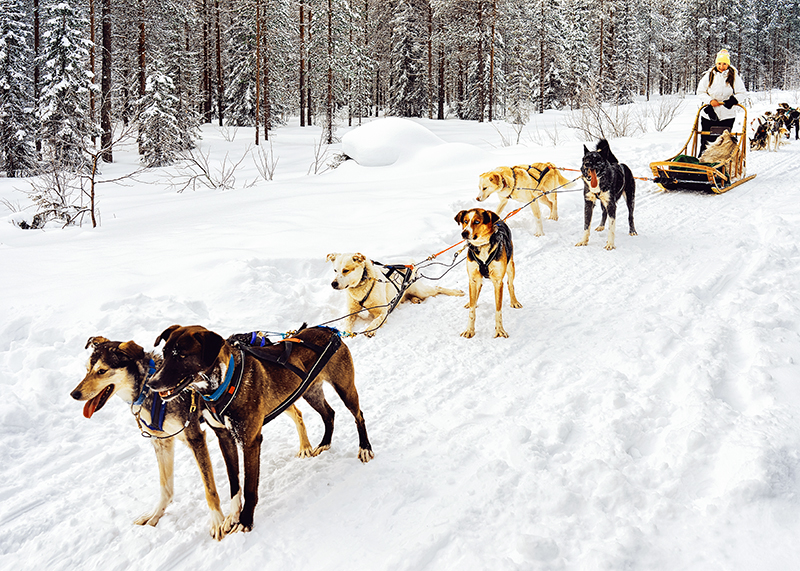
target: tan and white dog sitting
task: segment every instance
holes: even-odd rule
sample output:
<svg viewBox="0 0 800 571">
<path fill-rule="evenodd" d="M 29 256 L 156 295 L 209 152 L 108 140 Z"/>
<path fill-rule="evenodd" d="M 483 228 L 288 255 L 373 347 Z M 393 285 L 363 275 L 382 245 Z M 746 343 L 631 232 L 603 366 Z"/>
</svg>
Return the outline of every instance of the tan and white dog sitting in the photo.
<svg viewBox="0 0 800 571">
<path fill-rule="evenodd" d="M 550 210 L 549 220 L 558 220 L 557 203 L 557 194 L 554 190 L 565 185 L 569 182 L 552 163 L 534 163 L 530 165 L 520 165 L 512 167 L 499 167 L 494 170 L 481 174 L 479 178 L 479 194 L 476 200 L 481 203 L 496 191 L 500 199 L 496 212 L 500 217 L 509 199 L 525 203 L 531 202 L 530 206 L 534 216 L 535 224 L 534 235 L 539 236 L 544 235 L 539 202 L 543 202 Z"/>
<path fill-rule="evenodd" d="M 373 319 L 363 333 L 370 338 L 383 323 L 388 315 L 389 305 L 397 295 L 402 281 L 402 276 L 396 272 L 385 272 L 377 267 L 374 263 L 361 253 L 330 253 L 326 260 L 333 263 L 335 276 L 330 285 L 337 290 L 346 290 L 348 295 L 347 311 L 348 315 L 345 322 L 345 332 L 352 333 L 357 314 L 363 310 L 367 310 Z M 401 301 L 409 301 L 420 304 L 424 299 L 441 294 L 453 296 L 464 296 L 464 291 L 434 286 L 418 281 L 414 281 L 403 294 Z"/>
</svg>

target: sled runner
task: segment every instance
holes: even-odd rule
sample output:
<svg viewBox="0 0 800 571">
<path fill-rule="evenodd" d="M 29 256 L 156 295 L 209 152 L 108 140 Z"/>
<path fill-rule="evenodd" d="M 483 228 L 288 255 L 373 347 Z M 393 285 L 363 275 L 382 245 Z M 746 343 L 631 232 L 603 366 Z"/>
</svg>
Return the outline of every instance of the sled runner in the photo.
<svg viewBox="0 0 800 571">
<path fill-rule="evenodd" d="M 723 130 L 713 127 L 711 131 L 698 131 L 699 119 L 702 107 L 698 110 L 689 139 L 680 151 L 674 156 L 666 161 L 652 162 L 650 166 L 656 183 L 664 190 L 681 190 L 705 192 L 723 193 L 755 177 L 755 175 L 746 176 L 746 153 L 748 146 L 748 140 L 746 135 L 747 109 L 737 104 L 744 112 L 742 131 L 730 133 L 737 141 L 735 148 L 725 161 L 717 162 L 702 162 L 697 158 L 701 135 L 722 135 Z"/>
</svg>

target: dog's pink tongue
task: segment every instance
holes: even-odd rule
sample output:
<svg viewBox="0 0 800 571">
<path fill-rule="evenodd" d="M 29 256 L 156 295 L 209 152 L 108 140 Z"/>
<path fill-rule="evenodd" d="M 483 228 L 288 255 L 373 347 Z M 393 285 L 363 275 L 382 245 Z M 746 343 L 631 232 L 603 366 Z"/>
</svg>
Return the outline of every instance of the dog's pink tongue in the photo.
<svg viewBox="0 0 800 571">
<path fill-rule="evenodd" d="M 598 181 L 595 170 L 590 170 L 590 184 L 592 188 L 596 188 L 598 185 Z"/>
<path fill-rule="evenodd" d="M 92 399 L 86 402 L 83 411 L 83 415 L 87 418 L 91 418 L 96 410 L 97 404 L 102 396 L 100 394 Z"/>
</svg>

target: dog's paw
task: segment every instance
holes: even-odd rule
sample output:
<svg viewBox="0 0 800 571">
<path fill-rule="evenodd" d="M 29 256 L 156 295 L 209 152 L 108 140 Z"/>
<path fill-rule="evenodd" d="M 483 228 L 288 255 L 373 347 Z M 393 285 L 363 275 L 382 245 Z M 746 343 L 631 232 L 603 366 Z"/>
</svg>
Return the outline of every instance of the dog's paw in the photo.
<svg viewBox="0 0 800 571">
<path fill-rule="evenodd" d="M 253 525 L 246 526 L 239 521 L 239 514 L 229 514 L 225 519 L 223 526 L 223 530 L 225 535 L 239 532 L 243 532 L 250 531 Z"/>
<path fill-rule="evenodd" d="M 631 230 L 633 231 L 630 231 L 629 235 L 632 236 L 637 236 L 638 234 L 635 230 Z"/>
<path fill-rule="evenodd" d="M 376 331 L 372 330 L 374 331 L 367 331 L 362 334 L 366 336 L 366 337 L 371 338 L 375 336 L 376 332 Z"/>
<path fill-rule="evenodd" d="M 557 214 L 551 214 L 548 218 L 549 220 L 558 221 L 559 218 Z"/>
<path fill-rule="evenodd" d="M 359 460 L 363 463 L 367 463 L 374 458 L 374 454 L 372 450 L 368 449 L 360 448 L 358 455 Z"/>
<path fill-rule="evenodd" d="M 330 445 L 322 445 L 317 447 L 312 451 L 313 456 L 317 456 L 321 453 L 329 449 L 330 449 Z"/>
<path fill-rule="evenodd" d="M 604 231 L 605 228 L 604 225 L 601 225 L 596 228 L 595 227 L 595 232 L 599 232 Z"/>
<path fill-rule="evenodd" d="M 470 339 L 468 338 L 473 338 L 475 334 L 475 332 L 474 328 L 470 328 L 461 333 L 461 336 Z"/>
<path fill-rule="evenodd" d="M 507 332 L 501 327 L 496 327 L 494 337 L 496 338 L 500 337 L 501 338 L 508 338 L 509 336 Z"/>
<path fill-rule="evenodd" d="M 210 534 L 215 540 L 219 541 L 226 535 L 225 528 L 225 519 L 221 512 L 212 513 L 211 520 Z"/>
<path fill-rule="evenodd" d="M 607 243 L 604 248 L 607 250 L 613 250 L 615 249 L 615 245 L 612 243 Z"/>
<path fill-rule="evenodd" d="M 418 297 L 409 297 L 408 300 L 409 301 L 413 304 L 419 304 L 423 302 L 423 299 L 422 299 Z"/>
<path fill-rule="evenodd" d="M 580 247 L 585 246 L 588 244 L 588 240 L 582 240 L 575 244 L 576 247 Z"/>
<path fill-rule="evenodd" d="M 149 525 L 155 527 L 163 515 L 163 510 L 154 512 L 143 514 L 134 520 L 135 525 Z"/>
<path fill-rule="evenodd" d="M 304 447 L 299 450 L 296 456 L 298 458 L 310 458 L 316 455 L 314 449 L 310 446 Z"/>
<path fill-rule="evenodd" d="M 517 309 L 522 308 L 523 306 L 519 301 L 515 300 L 510 302 L 510 307 Z"/>
</svg>

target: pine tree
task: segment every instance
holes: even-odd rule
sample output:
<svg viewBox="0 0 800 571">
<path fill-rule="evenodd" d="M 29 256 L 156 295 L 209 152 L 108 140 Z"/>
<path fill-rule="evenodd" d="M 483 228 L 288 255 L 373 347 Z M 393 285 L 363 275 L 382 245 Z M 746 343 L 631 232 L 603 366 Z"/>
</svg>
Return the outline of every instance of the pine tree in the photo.
<svg viewBox="0 0 800 571">
<path fill-rule="evenodd" d="M 424 79 L 423 54 L 419 30 L 420 20 L 411 0 L 398 0 L 394 14 L 392 25 L 389 86 L 387 102 L 387 114 L 405 117 L 415 117 L 420 115 L 425 107 L 424 102 Z"/>
<path fill-rule="evenodd" d="M 149 167 L 165 166 L 174 162 L 183 146 L 183 133 L 178 116 L 178 99 L 175 95 L 175 87 L 172 79 L 162 72 L 163 64 L 157 61 L 152 66 L 152 71 L 147 75 L 146 82 L 145 95 L 139 103 L 140 111 L 139 119 L 140 123 L 139 136 L 140 149 L 143 163 Z"/>
<path fill-rule="evenodd" d="M 83 151 L 91 144 L 91 138 L 99 133 L 97 126 L 92 122 L 89 111 L 89 92 L 97 87 L 91 82 L 92 74 L 87 69 L 89 42 L 82 34 L 88 24 L 69 0 L 61 0 L 44 6 L 42 45 L 42 53 L 40 57 L 41 79 L 41 93 L 38 112 L 41 125 L 41 136 L 49 154 L 48 159 L 60 167 L 85 168 L 88 163 Z"/>
<path fill-rule="evenodd" d="M 0 0 L 0 11 L 4 15 L 0 23 L 0 170 L 5 170 L 7 177 L 24 176 L 34 168 L 36 157 L 34 135 L 36 128 L 33 118 L 33 88 L 30 75 L 31 50 L 29 46 L 31 32 L 30 27 L 25 21 L 26 17 L 24 6 L 21 0 Z"/>
</svg>

